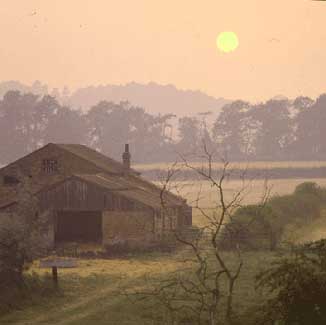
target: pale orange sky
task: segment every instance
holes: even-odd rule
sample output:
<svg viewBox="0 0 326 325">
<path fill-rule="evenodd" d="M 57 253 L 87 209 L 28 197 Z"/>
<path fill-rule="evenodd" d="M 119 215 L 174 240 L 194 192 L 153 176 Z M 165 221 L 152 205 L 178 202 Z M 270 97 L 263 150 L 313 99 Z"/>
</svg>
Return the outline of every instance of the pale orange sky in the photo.
<svg viewBox="0 0 326 325">
<path fill-rule="evenodd" d="M 182 89 L 198 89 L 217 97 L 221 96 L 231 99 L 241 98 L 252 100 L 260 100 L 280 94 L 292 97 L 302 94 L 314 96 L 326 91 L 326 2 L 303 0 L 239 0 L 233 1 L 203 0 L 41 0 L 1 0 L 0 15 L 0 80 L 19 80 L 29 84 L 38 79 L 52 87 L 68 86 L 72 89 L 93 84 L 122 84 L 132 81 L 143 83 L 151 81 L 164 84 L 173 84 Z M 233 31 L 238 34 L 240 44 L 238 49 L 230 54 L 223 54 L 217 51 L 215 43 L 216 37 L 220 31 Z"/>
</svg>

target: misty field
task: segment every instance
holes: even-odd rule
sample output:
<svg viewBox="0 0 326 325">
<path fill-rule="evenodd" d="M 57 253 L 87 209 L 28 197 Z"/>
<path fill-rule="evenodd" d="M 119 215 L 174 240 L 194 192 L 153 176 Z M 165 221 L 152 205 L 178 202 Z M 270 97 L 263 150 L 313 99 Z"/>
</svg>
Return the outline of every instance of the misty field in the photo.
<svg viewBox="0 0 326 325">
<path fill-rule="evenodd" d="M 225 181 L 223 187 L 225 195 L 225 199 L 228 201 L 232 199 L 236 193 L 243 189 L 242 195 L 243 199 L 242 204 L 248 204 L 259 203 L 263 198 L 267 191 L 269 197 L 277 195 L 284 195 L 292 193 L 296 187 L 298 185 L 304 182 L 315 182 L 321 186 L 326 186 L 326 178 L 321 178 L 317 179 L 273 179 L 266 182 L 263 180 L 246 180 L 243 182 L 239 180 L 233 180 Z M 218 197 L 216 189 L 212 188 L 211 183 L 207 181 L 189 181 L 185 182 L 171 182 L 169 185 L 169 189 L 175 193 L 187 198 L 188 202 L 194 206 L 198 203 L 199 207 L 209 210 L 214 210 L 218 201 Z M 193 223 L 196 225 L 202 225 L 205 223 L 205 219 L 198 210 L 194 209 L 193 212 Z M 160 181 L 156 183 L 160 186 Z"/>
<path fill-rule="evenodd" d="M 266 169 L 289 168 L 317 168 L 326 167 L 326 161 L 256 161 L 254 162 L 231 162 L 229 166 L 230 168 L 241 169 L 246 169 L 250 168 L 255 169 Z M 171 163 L 154 163 L 150 164 L 136 164 L 132 167 L 140 172 L 150 170 L 165 170 L 173 164 Z M 213 169 L 218 169 L 224 166 L 219 162 L 215 162 L 211 164 Z M 197 168 L 202 166 L 204 164 L 201 162 L 188 162 L 192 166 Z M 183 168 L 187 167 L 182 167 L 184 163 L 180 162 L 177 166 Z"/>
<path fill-rule="evenodd" d="M 145 302 L 134 303 L 132 299 L 124 294 L 125 290 L 130 292 L 144 288 L 147 283 L 145 276 L 149 277 L 164 278 L 175 271 L 183 268 L 185 264 L 184 259 L 190 252 L 182 248 L 173 254 L 159 253 L 136 255 L 131 255 L 125 258 L 105 260 L 95 259 L 80 260 L 78 268 L 72 269 L 59 270 L 59 280 L 62 291 L 54 296 L 46 291 L 40 296 L 33 297 L 24 303 L 19 310 L 14 311 L 0 318 L 0 324 L 16 324 L 20 325 L 35 324 L 79 325 L 130 324 L 154 324 L 152 319 L 160 314 L 160 308 L 156 308 L 157 315 L 153 315 L 153 310 L 148 308 Z M 264 299 L 263 293 L 254 289 L 255 275 L 269 265 L 276 257 L 276 253 L 268 252 L 248 252 L 243 255 L 245 263 L 235 290 L 235 299 L 234 304 L 236 311 L 246 317 L 247 313 Z M 176 182 L 170 184 L 173 191 L 186 197 L 188 201 L 194 203 L 199 198 L 200 205 L 207 210 L 214 207 L 216 196 L 214 191 L 208 182 Z M 305 181 L 313 181 L 322 186 L 326 186 L 326 179 L 284 179 L 268 181 L 267 186 L 270 190 L 270 195 L 282 195 L 292 193 L 296 186 Z M 246 188 L 243 204 L 259 202 L 267 184 L 262 180 L 255 180 L 245 183 Z M 316 239 L 326 235 L 326 221 L 322 218 L 296 235 L 305 240 Z M 231 199 L 235 192 L 243 187 L 243 182 L 231 180 L 225 183 L 226 200 Z M 48 279 L 51 285 L 50 272 L 37 267 L 39 263 L 35 263 L 30 271 L 31 274 L 37 274 Z M 193 221 L 195 225 L 202 225 L 206 221 L 195 209 Z M 232 265 L 238 261 L 232 253 L 225 253 L 226 261 Z"/>
</svg>

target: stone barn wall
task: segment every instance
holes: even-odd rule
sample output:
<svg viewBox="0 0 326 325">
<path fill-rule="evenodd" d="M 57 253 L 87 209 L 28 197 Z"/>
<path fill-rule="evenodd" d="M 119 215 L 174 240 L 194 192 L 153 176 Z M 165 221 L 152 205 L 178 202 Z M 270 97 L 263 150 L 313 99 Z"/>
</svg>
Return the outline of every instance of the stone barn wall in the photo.
<svg viewBox="0 0 326 325">
<path fill-rule="evenodd" d="M 155 239 L 154 230 L 154 213 L 148 209 L 143 211 L 104 211 L 102 215 L 103 243 L 105 245 L 113 245 L 123 243 L 127 243 L 134 246 L 146 246 Z"/>
</svg>

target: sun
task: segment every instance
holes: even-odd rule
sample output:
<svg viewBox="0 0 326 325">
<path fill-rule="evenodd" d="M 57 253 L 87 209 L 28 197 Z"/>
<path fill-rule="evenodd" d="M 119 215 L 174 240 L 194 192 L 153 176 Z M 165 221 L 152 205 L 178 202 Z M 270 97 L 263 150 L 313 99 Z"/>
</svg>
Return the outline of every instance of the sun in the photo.
<svg viewBox="0 0 326 325">
<path fill-rule="evenodd" d="M 217 37 L 216 42 L 217 48 L 221 51 L 225 53 L 227 53 L 232 52 L 238 48 L 239 44 L 238 36 L 233 32 L 221 32 Z"/>
</svg>

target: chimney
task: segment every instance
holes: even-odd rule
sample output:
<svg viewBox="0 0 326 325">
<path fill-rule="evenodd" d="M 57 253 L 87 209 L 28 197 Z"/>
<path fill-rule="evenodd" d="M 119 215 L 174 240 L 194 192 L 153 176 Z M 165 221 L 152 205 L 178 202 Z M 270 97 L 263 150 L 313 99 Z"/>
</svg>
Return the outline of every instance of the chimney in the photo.
<svg viewBox="0 0 326 325">
<path fill-rule="evenodd" d="M 131 156 L 129 150 L 129 144 L 125 144 L 125 150 L 122 156 L 122 159 L 124 168 L 126 171 L 130 169 L 130 164 Z"/>
</svg>

